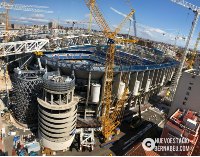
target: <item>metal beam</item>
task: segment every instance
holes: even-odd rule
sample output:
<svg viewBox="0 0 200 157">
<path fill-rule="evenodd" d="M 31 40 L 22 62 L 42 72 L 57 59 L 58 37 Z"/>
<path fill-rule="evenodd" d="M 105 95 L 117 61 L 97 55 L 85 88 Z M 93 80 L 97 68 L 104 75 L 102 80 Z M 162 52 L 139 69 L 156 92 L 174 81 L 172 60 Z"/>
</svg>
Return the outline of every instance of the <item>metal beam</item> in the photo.
<svg viewBox="0 0 200 157">
<path fill-rule="evenodd" d="M 4 43 L 0 43 L 0 57 L 4 56 L 20 54 L 25 53 L 29 53 L 33 52 L 42 51 L 44 50 L 44 46 L 48 44 L 49 44 L 49 39 L 39 39 L 35 40 L 30 40 L 22 41 L 12 42 Z"/>
</svg>

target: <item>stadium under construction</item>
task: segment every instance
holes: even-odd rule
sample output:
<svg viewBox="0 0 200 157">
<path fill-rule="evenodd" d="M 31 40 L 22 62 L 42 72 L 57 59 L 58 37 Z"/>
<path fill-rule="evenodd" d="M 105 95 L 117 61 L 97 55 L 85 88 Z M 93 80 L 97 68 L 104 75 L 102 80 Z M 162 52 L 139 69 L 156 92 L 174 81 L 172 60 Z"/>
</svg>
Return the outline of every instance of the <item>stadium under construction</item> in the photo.
<svg viewBox="0 0 200 157">
<path fill-rule="evenodd" d="M 24 78 L 25 82 L 29 82 L 29 85 L 25 86 L 25 84 L 18 81 L 16 81 L 18 85 L 16 88 L 29 93 L 28 95 L 24 95 L 24 93 L 18 93 L 17 99 L 19 102 L 16 106 L 16 110 L 22 113 L 14 112 L 16 119 L 23 123 L 27 123 L 23 117 L 24 121 L 18 118 L 18 116 L 29 115 L 25 114 L 22 103 L 25 106 L 34 105 L 36 99 L 34 95 L 41 96 L 41 93 L 37 86 L 41 87 L 42 73 L 56 71 L 63 75 L 75 77 L 75 96 L 79 97 L 77 113 L 78 116 L 85 119 L 90 118 L 98 118 L 101 114 L 101 103 L 103 92 L 103 81 L 105 73 L 104 74 L 105 69 L 104 65 L 106 53 L 106 47 L 103 46 L 97 50 L 95 46 L 85 46 L 81 46 L 73 47 L 68 50 L 49 52 L 45 52 L 45 55 L 40 58 L 42 69 L 40 73 L 37 71 L 38 74 L 32 73 L 27 71 L 15 70 L 18 75 L 17 80 L 22 80 L 21 76 L 26 73 L 27 78 Z M 123 73 L 128 73 L 129 77 L 129 99 L 126 103 L 126 110 L 133 110 L 139 103 L 143 104 L 148 102 L 150 96 L 157 94 L 167 82 L 171 80 L 179 62 L 167 57 L 159 57 L 161 51 L 155 49 L 154 52 L 152 59 L 142 58 L 134 52 L 130 53 L 123 52 L 119 45 L 115 58 L 114 78 L 113 85 L 113 100 L 117 99 L 122 92 L 125 86 L 121 79 Z M 28 96 L 25 98 L 29 103 L 25 102 L 20 102 L 20 98 Z M 36 93 L 30 98 L 30 93 Z M 159 59 L 159 64 L 155 61 Z M 34 76 L 38 79 L 33 80 Z M 35 86 L 32 85 L 34 81 Z M 32 112 L 35 111 L 28 109 Z M 113 105 L 111 109 L 112 112 Z M 29 73 L 30 77 L 28 77 Z"/>
<path fill-rule="evenodd" d="M 99 119 L 102 115 L 102 102 L 104 91 L 105 63 L 106 51 L 107 47 L 105 45 L 101 46 L 83 45 L 81 46 L 71 46 L 68 50 L 50 51 L 43 52 L 43 55 L 36 55 L 32 54 L 28 55 L 26 63 L 20 66 L 20 62 L 16 62 L 21 68 L 14 68 L 14 77 L 11 77 L 13 85 L 13 94 L 11 98 L 10 108 L 12 112 L 13 117 L 19 125 L 24 127 L 38 130 L 40 138 L 43 140 L 43 145 L 54 150 L 68 150 L 74 138 L 74 134 L 81 128 L 96 128 L 100 127 Z M 120 99 L 125 87 L 125 83 L 121 80 L 125 73 L 128 74 L 129 79 L 128 83 L 129 89 L 129 94 L 124 106 L 124 119 L 129 119 L 133 117 L 133 111 L 136 115 L 138 105 L 147 103 L 150 97 L 159 93 L 165 84 L 172 79 L 179 63 L 178 61 L 168 57 L 162 52 L 156 49 L 150 49 L 139 45 L 135 45 L 135 51 L 127 53 L 123 47 L 118 44 L 115 56 L 114 74 L 112 96 L 112 101 L 115 102 Z M 113 102 L 110 108 L 111 114 L 115 107 Z M 30 70 L 25 70 L 25 67 Z"/>
<path fill-rule="evenodd" d="M 98 146 L 105 149 L 108 143 L 114 144 L 119 138 L 115 140 L 114 135 L 122 137 L 120 133 L 120 129 L 127 125 L 136 132 L 134 137 L 128 131 L 126 140 L 119 142 L 115 148 L 123 146 L 123 151 L 117 154 L 123 153 L 135 142 L 140 138 L 142 139 L 144 134 L 147 130 L 151 131 L 154 126 L 159 128 L 164 121 L 167 112 L 159 108 L 161 105 L 156 103 L 154 104 L 149 102 L 150 98 L 156 96 L 162 91 L 165 95 L 169 94 L 170 86 L 174 84 L 174 80 L 178 80 L 177 75 L 180 71 L 180 63 L 177 58 L 176 54 L 176 49 L 170 49 L 163 50 L 158 47 L 164 43 L 144 40 L 136 36 L 136 25 L 134 26 L 135 36 L 119 34 L 125 22 L 134 17 L 135 10 L 132 9 L 116 29 L 112 32 L 94 1 L 85 0 L 86 5 L 89 9 L 91 14 L 100 28 L 100 30 L 90 30 L 78 28 L 74 28 L 74 23 L 72 28 L 57 26 L 53 21 L 47 26 L 27 27 L 17 30 L 17 35 L 2 34 L 2 42 L 0 45 L 0 58 L 1 64 L 0 75 L 2 86 L 1 93 L 4 106 L 9 114 L 11 123 L 19 128 L 30 130 L 35 136 L 39 144 L 43 148 L 42 153 L 47 155 L 59 151 L 63 152 L 70 149 L 74 141 L 78 143 L 78 150 L 83 150 L 84 146 L 93 150 L 96 144 L 95 140 L 98 138 L 100 143 Z M 169 109 L 169 104 L 165 104 L 165 109 Z M 14 29 L 9 33 L 16 33 Z M 167 90 L 163 89 L 168 84 Z M 123 136 L 126 136 L 126 132 L 123 132 Z"/>
</svg>

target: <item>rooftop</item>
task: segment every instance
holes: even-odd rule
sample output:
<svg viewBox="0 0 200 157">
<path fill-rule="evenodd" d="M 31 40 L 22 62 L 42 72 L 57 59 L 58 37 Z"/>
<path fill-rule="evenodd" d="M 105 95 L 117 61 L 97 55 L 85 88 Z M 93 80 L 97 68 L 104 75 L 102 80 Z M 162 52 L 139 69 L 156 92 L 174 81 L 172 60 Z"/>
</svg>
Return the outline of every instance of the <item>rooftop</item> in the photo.
<svg viewBox="0 0 200 157">
<path fill-rule="evenodd" d="M 151 151 L 147 151 L 142 147 L 142 143 L 139 143 L 137 146 L 132 148 L 129 152 L 124 155 L 127 156 L 159 156 L 159 154 L 155 153 L 157 152 Z"/>
<path fill-rule="evenodd" d="M 191 69 L 187 70 L 184 72 L 192 74 L 193 75 L 199 76 L 200 74 L 198 70 L 194 69 Z"/>
<path fill-rule="evenodd" d="M 198 135 L 199 130 L 200 126 L 199 117 L 198 117 L 196 112 L 189 110 L 182 110 L 178 109 L 170 118 L 168 122 L 166 124 L 167 128 L 174 132 L 178 133 L 181 137 L 187 137 L 190 141 L 191 143 L 195 142 Z"/>
</svg>

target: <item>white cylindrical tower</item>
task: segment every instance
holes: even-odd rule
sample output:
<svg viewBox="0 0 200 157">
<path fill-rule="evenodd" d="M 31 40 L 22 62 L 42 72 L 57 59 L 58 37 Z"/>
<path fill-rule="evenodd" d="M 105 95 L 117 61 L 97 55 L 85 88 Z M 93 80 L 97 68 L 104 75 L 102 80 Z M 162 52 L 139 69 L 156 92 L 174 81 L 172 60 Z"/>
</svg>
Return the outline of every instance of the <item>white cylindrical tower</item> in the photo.
<svg viewBox="0 0 200 157">
<path fill-rule="evenodd" d="M 92 84 L 91 87 L 91 102 L 98 103 L 99 102 L 100 92 L 101 85 L 99 84 Z"/>
<path fill-rule="evenodd" d="M 148 79 L 146 84 L 145 91 L 146 92 L 150 91 L 149 90 L 150 85 L 151 83 L 151 79 Z"/>
<path fill-rule="evenodd" d="M 119 85 L 118 92 L 117 96 L 119 100 L 122 95 L 124 91 L 125 87 L 125 83 L 124 82 L 120 82 Z"/>
<path fill-rule="evenodd" d="M 140 81 L 136 80 L 135 85 L 133 90 L 133 94 L 134 96 L 138 95 L 138 93 L 140 85 Z"/>
<path fill-rule="evenodd" d="M 73 77 L 60 76 L 55 72 L 47 72 L 43 77 L 44 84 L 43 97 L 42 99 L 38 98 L 39 105 L 38 114 L 38 120 L 39 124 L 38 133 L 43 146 L 55 151 L 62 150 L 68 150 L 72 142 L 73 142 L 76 130 L 77 108 L 78 98 L 74 97 L 75 82 L 75 78 Z"/>
<path fill-rule="evenodd" d="M 165 74 L 162 79 L 162 81 L 160 85 L 163 86 L 163 85 L 165 81 L 165 77 L 166 79 Z"/>
</svg>

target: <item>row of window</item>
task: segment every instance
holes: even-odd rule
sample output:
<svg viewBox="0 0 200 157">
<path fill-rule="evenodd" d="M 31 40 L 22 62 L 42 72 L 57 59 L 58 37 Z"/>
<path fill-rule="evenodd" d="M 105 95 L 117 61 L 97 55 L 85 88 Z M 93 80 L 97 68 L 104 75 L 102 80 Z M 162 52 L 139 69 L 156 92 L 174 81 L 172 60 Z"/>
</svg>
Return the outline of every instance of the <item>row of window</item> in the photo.
<svg viewBox="0 0 200 157">
<path fill-rule="evenodd" d="M 189 97 L 191 89 L 193 88 L 191 87 L 193 84 L 191 81 L 189 84 L 188 90 L 187 88 L 185 99 L 184 97 L 183 105 L 186 105 L 186 103 Z"/>
</svg>

